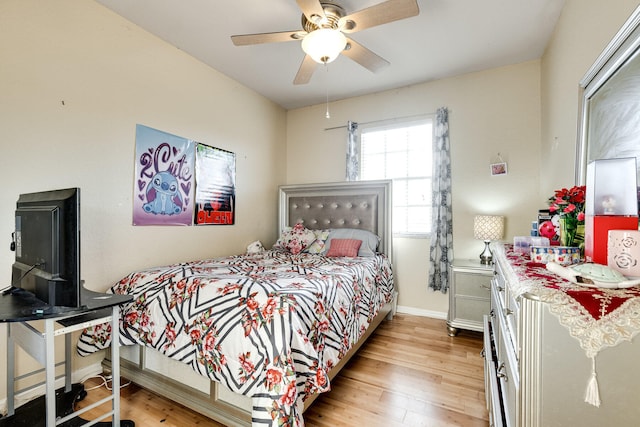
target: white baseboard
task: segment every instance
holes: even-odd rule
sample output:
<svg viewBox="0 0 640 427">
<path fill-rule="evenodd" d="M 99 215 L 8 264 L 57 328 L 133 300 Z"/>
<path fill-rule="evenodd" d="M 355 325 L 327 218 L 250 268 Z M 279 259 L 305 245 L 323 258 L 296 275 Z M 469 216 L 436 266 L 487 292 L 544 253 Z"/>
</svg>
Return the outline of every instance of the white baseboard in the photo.
<svg viewBox="0 0 640 427">
<path fill-rule="evenodd" d="M 74 383 L 79 382 L 83 382 L 92 377 L 103 374 L 103 370 L 102 361 L 98 361 L 98 362 L 73 372 L 72 375 L 72 382 Z"/>
<path fill-rule="evenodd" d="M 402 306 L 398 305 L 397 308 L 397 312 L 407 314 L 438 319 L 445 320 L 447 319 L 447 313 L 443 312 L 428 310 L 413 308 L 415 307 Z"/>
<path fill-rule="evenodd" d="M 94 364 L 72 372 L 72 383 L 84 382 L 87 379 L 100 374 L 104 371 L 100 361 Z M 20 393 L 15 394 L 15 406 L 16 408 L 24 404 L 37 397 L 44 395 L 46 392 L 45 385 L 44 384 Z M 7 415 L 7 401 L 6 397 L 0 400 L 0 411 L 3 415 Z M 56 389 L 64 387 L 64 377 L 56 379 L 55 386 Z"/>
</svg>

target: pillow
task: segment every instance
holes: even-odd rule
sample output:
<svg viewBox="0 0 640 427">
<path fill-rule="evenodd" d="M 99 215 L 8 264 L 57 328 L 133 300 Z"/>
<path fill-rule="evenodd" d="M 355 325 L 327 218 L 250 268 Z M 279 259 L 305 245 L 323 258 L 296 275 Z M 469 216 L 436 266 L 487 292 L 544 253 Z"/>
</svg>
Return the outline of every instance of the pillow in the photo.
<svg viewBox="0 0 640 427">
<path fill-rule="evenodd" d="M 354 257 L 358 256 L 358 251 L 362 244 L 362 240 L 350 239 L 332 239 L 328 250 L 325 256 L 328 257 Z"/>
<path fill-rule="evenodd" d="M 315 241 L 303 251 L 312 254 L 321 254 L 325 248 L 325 244 L 331 230 L 313 230 L 315 237 Z"/>
<path fill-rule="evenodd" d="M 354 239 L 363 241 L 358 253 L 359 257 L 375 256 L 379 241 L 379 237 L 370 231 L 350 228 L 342 228 L 340 229 L 332 229 L 326 242 L 325 249 L 330 247 L 331 240 L 336 238 L 341 239 Z"/>
<path fill-rule="evenodd" d="M 293 228 L 285 228 L 282 233 L 282 234 L 274 246 L 280 248 L 284 249 L 295 255 L 299 253 L 308 246 L 315 240 L 315 235 L 312 231 L 305 228 L 301 223 L 297 223 Z"/>
<path fill-rule="evenodd" d="M 274 244 L 272 248 L 273 249 L 279 249 L 284 247 L 284 242 L 286 238 L 290 232 L 292 228 L 293 227 L 287 226 L 286 225 L 283 229 L 281 234 L 278 239 Z"/>
</svg>

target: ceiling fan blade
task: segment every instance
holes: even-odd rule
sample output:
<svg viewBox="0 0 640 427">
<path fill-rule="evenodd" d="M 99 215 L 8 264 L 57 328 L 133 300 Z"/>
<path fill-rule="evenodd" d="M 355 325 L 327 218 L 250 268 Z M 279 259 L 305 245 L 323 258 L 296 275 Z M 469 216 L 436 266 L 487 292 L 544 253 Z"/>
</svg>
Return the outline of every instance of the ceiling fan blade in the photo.
<svg viewBox="0 0 640 427">
<path fill-rule="evenodd" d="M 347 48 L 341 52 L 346 56 L 369 70 L 375 72 L 384 67 L 390 65 L 390 63 L 370 50 L 351 39 L 347 38 Z"/>
<path fill-rule="evenodd" d="M 344 17 L 339 20 L 339 28 L 345 33 L 353 33 L 368 28 L 407 18 L 418 15 L 420 11 L 416 0 L 389 0 L 353 13 Z"/>
<path fill-rule="evenodd" d="M 305 31 L 297 30 L 295 31 L 291 31 L 267 33 L 236 35 L 231 36 L 231 39 L 235 46 L 239 46 L 278 42 L 282 42 L 300 40 L 307 34 Z"/>
<path fill-rule="evenodd" d="M 318 64 L 308 55 L 305 56 L 296 75 L 293 83 L 296 85 L 307 84 L 310 80 Z"/>
<path fill-rule="evenodd" d="M 326 19 L 323 7 L 318 0 L 296 0 L 299 7 L 308 20 L 313 23 L 318 24 L 319 20 Z"/>
</svg>

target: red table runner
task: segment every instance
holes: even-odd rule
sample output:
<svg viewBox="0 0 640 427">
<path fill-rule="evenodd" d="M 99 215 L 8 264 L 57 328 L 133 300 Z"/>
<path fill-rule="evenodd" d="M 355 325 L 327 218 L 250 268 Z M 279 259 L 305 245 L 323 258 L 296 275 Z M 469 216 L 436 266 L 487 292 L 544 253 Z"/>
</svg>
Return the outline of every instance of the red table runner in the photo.
<svg viewBox="0 0 640 427">
<path fill-rule="evenodd" d="M 592 288 L 579 285 L 564 279 L 546 269 L 544 264 L 532 262 L 528 253 L 524 254 L 515 252 L 511 244 L 494 244 L 495 259 L 499 262 L 504 259 L 507 263 L 501 263 L 510 285 L 510 290 L 516 298 L 524 294 L 531 294 L 549 304 L 550 311 L 558 317 L 562 325 L 568 328 L 572 336 L 576 338 L 589 357 L 594 357 L 602 348 L 614 346 L 625 340 L 631 340 L 640 330 L 640 287 L 621 289 Z"/>
</svg>

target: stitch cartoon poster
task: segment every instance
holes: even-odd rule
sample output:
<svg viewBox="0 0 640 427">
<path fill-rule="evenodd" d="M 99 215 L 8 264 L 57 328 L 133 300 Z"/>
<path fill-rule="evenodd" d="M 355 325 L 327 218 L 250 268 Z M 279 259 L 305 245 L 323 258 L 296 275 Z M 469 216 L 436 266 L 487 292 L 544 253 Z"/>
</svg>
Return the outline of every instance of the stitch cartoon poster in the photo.
<svg viewBox="0 0 640 427">
<path fill-rule="evenodd" d="M 235 216 L 235 154 L 230 152 L 198 143 L 196 149 L 196 182 L 197 180 L 195 214 L 194 221 L 196 225 L 217 224 L 234 224 Z"/>
<path fill-rule="evenodd" d="M 141 125 L 136 125 L 135 182 L 133 209 L 133 225 L 192 225 L 193 209 L 195 142 L 191 140 L 170 134 Z"/>
</svg>

